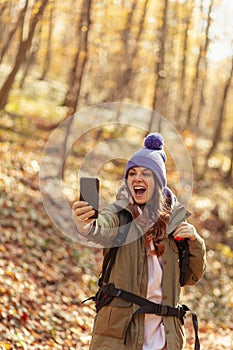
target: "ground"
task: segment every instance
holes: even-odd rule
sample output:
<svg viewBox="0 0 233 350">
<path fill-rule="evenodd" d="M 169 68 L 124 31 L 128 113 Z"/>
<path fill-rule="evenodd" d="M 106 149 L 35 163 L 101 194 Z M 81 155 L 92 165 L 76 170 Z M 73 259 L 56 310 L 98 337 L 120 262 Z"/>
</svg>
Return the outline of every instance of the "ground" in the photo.
<svg viewBox="0 0 233 350">
<path fill-rule="evenodd" d="M 95 310 L 92 301 L 81 305 L 81 301 L 95 293 L 97 278 L 101 265 L 102 251 L 95 248 L 84 247 L 63 235 L 53 226 L 44 209 L 39 188 L 38 173 L 44 147 L 50 131 L 49 124 L 37 120 L 10 114 L 2 114 L 0 129 L 0 150 L 1 162 L 0 185 L 1 190 L 0 203 L 1 232 L 0 241 L 0 349 L 68 349 L 88 349 Z M 211 228 L 225 224 L 207 208 L 205 218 L 200 211 L 200 202 L 204 196 L 197 193 L 194 196 L 194 219 L 199 219 L 201 229 L 207 240 L 208 256 L 208 267 L 204 280 L 194 287 L 184 290 L 184 300 L 197 310 L 199 321 L 199 331 L 202 349 L 220 350 L 233 348 L 232 329 L 232 316 L 230 312 L 232 308 L 232 252 L 226 241 L 215 237 L 214 243 L 210 236 Z M 186 350 L 193 349 L 193 331 L 190 316 L 185 321 L 187 335 L 187 343 Z M 221 194 L 224 198 L 224 186 Z"/>
</svg>

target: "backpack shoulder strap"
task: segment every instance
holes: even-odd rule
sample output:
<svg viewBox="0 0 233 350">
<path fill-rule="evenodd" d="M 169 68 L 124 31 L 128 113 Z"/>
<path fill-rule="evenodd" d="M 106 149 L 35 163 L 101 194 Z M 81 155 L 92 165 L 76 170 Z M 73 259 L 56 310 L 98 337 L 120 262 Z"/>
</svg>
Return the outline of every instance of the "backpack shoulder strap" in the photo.
<svg viewBox="0 0 233 350">
<path fill-rule="evenodd" d="M 116 256 L 119 246 L 123 244 L 126 240 L 130 225 L 126 225 L 128 224 L 132 221 L 132 217 L 130 213 L 127 210 L 123 209 L 118 212 L 119 224 L 118 234 L 117 235 L 113 242 L 113 247 L 111 248 L 110 249 L 108 253 L 106 253 L 103 261 L 102 268 L 101 276 L 98 283 L 100 287 L 101 286 L 106 283 L 108 283 L 112 268 L 115 262 Z"/>
<path fill-rule="evenodd" d="M 188 240 L 186 237 L 186 239 L 179 241 L 174 240 L 177 246 L 179 254 L 179 259 L 180 277 L 180 283 L 181 287 L 185 285 L 187 281 L 187 277 L 189 261 L 189 249 Z"/>
</svg>

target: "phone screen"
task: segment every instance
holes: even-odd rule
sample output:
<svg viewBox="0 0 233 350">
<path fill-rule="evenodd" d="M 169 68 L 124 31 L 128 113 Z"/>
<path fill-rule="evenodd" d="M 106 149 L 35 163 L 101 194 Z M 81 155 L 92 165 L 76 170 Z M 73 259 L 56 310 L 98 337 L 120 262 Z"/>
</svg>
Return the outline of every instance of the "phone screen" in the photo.
<svg viewBox="0 0 233 350">
<path fill-rule="evenodd" d="M 98 216 L 99 202 L 99 179 L 97 178 L 84 177 L 80 178 L 80 200 L 88 202 L 93 208 L 95 210 L 95 214 L 91 217 L 93 218 L 97 218 Z"/>
</svg>

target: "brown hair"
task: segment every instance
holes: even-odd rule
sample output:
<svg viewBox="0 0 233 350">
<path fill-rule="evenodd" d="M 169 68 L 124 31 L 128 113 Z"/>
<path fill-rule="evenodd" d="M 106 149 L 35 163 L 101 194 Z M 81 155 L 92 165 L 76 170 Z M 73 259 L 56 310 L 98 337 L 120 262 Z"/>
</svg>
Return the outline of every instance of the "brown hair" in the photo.
<svg viewBox="0 0 233 350">
<path fill-rule="evenodd" d="M 129 205 L 129 209 L 130 208 L 134 217 L 137 218 L 137 222 L 143 229 L 145 236 L 145 245 L 148 250 L 148 255 L 154 255 L 161 256 L 164 252 L 164 239 L 166 235 L 166 228 L 170 218 L 171 209 L 171 205 L 165 200 L 161 190 L 155 181 L 155 191 L 153 196 L 151 200 L 147 204 L 142 207 L 142 211 L 141 216 L 138 204 L 134 202 Z M 153 249 L 151 249 L 151 242 L 153 245 Z"/>
</svg>

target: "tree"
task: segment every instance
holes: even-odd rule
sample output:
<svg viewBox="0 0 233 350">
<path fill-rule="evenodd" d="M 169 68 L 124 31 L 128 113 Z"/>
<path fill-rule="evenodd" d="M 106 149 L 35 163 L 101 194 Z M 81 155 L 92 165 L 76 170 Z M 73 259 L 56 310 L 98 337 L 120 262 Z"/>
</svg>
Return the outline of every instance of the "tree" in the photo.
<svg viewBox="0 0 233 350">
<path fill-rule="evenodd" d="M 197 127 L 199 124 L 200 116 L 202 104 L 204 103 L 204 83 L 206 79 L 207 63 L 207 52 L 210 42 L 209 37 L 209 33 L 211 21 L 210 15 L 212 10 L 213 4 L 213 0 L 211 0 L 208 9 L 206 17 L 202 24 L 204 29 L 203 38 L 201 38 L 200 45 L 199 53 L 196 64 L 195 71 L 193 78 L 192 86 L 193 90 L 191 94 L 192 98 L 188 110 L 186 120 L 186 127 L 190 126 L 195 120 Z M 206 4 L 204 0 L 202 0 L 202 9 L 201 13 L 204 14 L 205 12 L 205 8 Z"/>
<path fill-rule="evenodd" d="M 39 49 L 40 45 L 40 37 L 39 33 L 41 32 L 41 25 L 38 31 L 39 32 L 37 36 L 36 34 L 32 44 L 31 47 L 31 48 L 28 52 L 26 59 L 26 61 L 22 70 L 22 76 L 20 80 L 19 86 L 22 90 L 24 82 L 29 72 L 31 66 L 35 60 L 35 57 Z"/>
<path fill-rule="evenodd" d="M 183 20 L 181 22 L 181 31 L 179 34 L 181 38 L 181 42 L 180 47 L 181 47 L 180 52 L 181 59 L 180 60 L 180 68 L 179 66 L 180 75 L 178 78 L 178 90 L 176 106 L 175 119 L 177 120 L 179 127 L 182 127 L 184 123 L 183 118 L 185 112 L 186 92 L 186 88 L 188 80 L 187 73 L 189 53 L 189 31 L 192 22 L 191 18 L 193 14 L 193 3 L 186 3 L 186 8 L 182 3 L 182 11 L 185 11 Z"/>
<path fill-rule="evenodd" d="M 23 27 L 24 20 L 28 5 L 28 0 L 26 0 L 24 5 L 18 16 L 16 21 L 12 26 L 9 31 L 7 37 L 3 42 L 3 44 L 1 48 L 0 57 L 0 62 L 1 62 L 5 55 L 11 43 L 14 36 L 18 29 Z M 5 10 L 7 6 L 7 3 L 5 3 L 5 5 L 2 10 L 3 15 Z M 3 24 L 2 25 L 2 32 L 4 31 Z M 21 33 L 22 31 L 22 29 L 21 28 Z M 10 16 L 9 13 L 8 16 Z"/>
<path fill-rule="evenodd" d="M 83 3 L 81 19 L 79 27 L 79 33 L 78 48 L 75 56 L 73 62 L 72 66 L 69 73 L 69 85 L 67 93 L 65 97 L 64 105 L 70 107 L 73 113 L 75 112 L 79 98 L 84 71 L 87 59 L 88 51 L 88 34 L 90 27 L 90 16 L 92 0 L 84 0 Z"/>
<path fill-rule="evenodd" d="M 51 43 L 52 39 L 53 23 L 53 15 L 54 11 L 55 3 L 53 0 L 50 4 L 49 19 L 49 28 L 46 45 L 46 51 L 45 60 L 44 62 L 42 74 L 40 78 L 43 81 L 49 69 L 51 62 Z"/>
<path fill-rule="evenodd" d="M 65 159 L 64 158 L 66 151 L 66 147 L 70 129 L 73 121 L 73 115 L 71 118 L 70 116 L 76 111 L 77 106 L 80 95 L 82 81 L 84 73 L 85 65 L 87 61 L 88 49 L 88 35 L 90 24 L 90 16 L 91 10 L 92 0 L 84 0 L 82 9 L 82 13 L 80 25 L 79 30 L 80 32 L 78 49 L 69 74 L 70 79 L 68 92 L 65 97 L 64 105 L 69 107 L 67 115 L 70 118 L 66 124 L 65 137 L 63 146 L 61 149 L 61 159 Z"/>
<path fill-rule="evenodd" d="M 225 85 L 223 91 L 223 95 L 219 109 L 219 116 L 214 133 L 212 143 L 212 145 L 209 150 L 206 156 L 205 161 L 204 174 L 207 168 L 209 158 L 212 156 L 216 149 L 221 139 L 223 126 L 224 114 L 228 98 L 228 95 L 232 84 L 233 78 L 233 56 L 232 56 L 230 73 L 228 78 L 225 83 Z"/>
<path fill-rule="evenodd" d="M 133 45 L 134 44 L 129 45 L 129 44 L 128 40 L 125 40 L 124 61 L 126 63 L 126 67 L 122 75 L 120 87 L 119 92 L 120 93 L 118 97 L 121 100 L 124 96 L 128 96 L 130 95 L 130 91 L 129 84 L 131 80 L 133 73 L 133 63 L 135 58 L 137 54 L 138 48 L 144 28 L 145 21 L 147 10 L 147 8 L 149 0 L 146 0 L 144 3 L 142 14 L 140 21 L 138 25 L 138 31 L 135 40 L 135 44 Z M 128 26 L 130 27 L 132 19 L 132 16 L 133 10 L 132 11 L 128 19 Z M 125 30 L 127 34 L 126 37 L 127 37 L 129 32 L 129 28 Z M 136 3 L 133 4 L 133 8 L 134 10 L 135 9 Z M 131 46 L 130 50 L 126 48 L 129 46 Z"/>
<path fill-rule="evenodd" d="M 164 100 L 163 97 L 164 90 L 163 90 L 165 75 L 165 64 L 166 46 L 166 42 L 168 27 L 168 0 L 165 0 L 162 15 L 162 26 L 160 32 L 159 47 L 158 60 L 158 64 L 156 64 L 156 70 L 155 68 L 156 77 L 157 81 L 156 82 L 154 94 L 153 106 L 153 110 L 157 110 L 161 113 L 162 113 L 161 109 L 163 105 Z"/>
<path fill-rule="evenodd" d="M 111 98 L 113 101 L 116 100 L 120 100 L 124 97 L 125 91 L 126 93 L 125 87 L 127 83 L 129 72 L 128 73 L 129 68 L 132 64 L 132 45 L 129 45 L 129 42 L 132 35 L 132 33 L 131 29 L 134 11 L 136 7 L 137 2 L 138 1 L 134 0 L 127 14 L 124 28 L 121 32 L 121 37 L 122 47 L 120 59 L 124 64 L 124 68 L 119 70 L 117 78 L 117 86 L 118 88 L 113 90 L 111 94 Z"/>
<path fill-rule="evenodd" d="M 200 122 L 201 114 L 205 101 L 204 91 L 205 89 L 207 78 L 206 80 L 207 70 L 207 63 L 208 63 L 206 58 L 208 51 L 210 43 L 210 38 L 209 34 L 211 25 L 211 14 L 213 6 L 213 0 L 211 0 L 209 5 L 207 17 L 207 22 L 205 34 L 205 41 L 203 47 L 202 53 L 203 61 L 203 72 L 201 76 L 200 89 L 200 93 L 199 91 L 200 97 L 200 103 L 199 103 L 195 121 L 196 127 L 199 128 Z"/>
<path fill-rule="evenodd" d="M 166 0 L 164 4 L 162 15 L 162 21 L 161 19 L 162 25 L 159 35 L 160 35 L 159 42 L 158 63 L 156 61 L 155 75 L 156 73 L 156 82 L 154 90 L 154 97 L 153 101 L 152 108 L 155 111 L 160 111 L 158 112 L 162 114 L 161 107 L 163 104 L 163 93 L 164 93 L 163 89 L 164 81 L 163 83 L 164 77 L 164 71 L 166 48 L 167 27 L 168 25 L 167 21 L 168 11 L 168 0 Z M 152 130 L 154 126 L 153 123 L 154 118 L 153 115 L 153 111 L 151 117 L 149 124 L 149 130 Z M 160 126 L 160 122 L 159 121 L 158 129 L 159 131 Z"/>
<path fill-rule="evenodd" d="M 0 109 L 4 108 L 7 102 L 8 98 L 8 96 L 13 85 L 16 75 L 18 72 L 22 64 L 25 60 L 28 50 L 30 49 L 34 34 L 36 27 L 36 26 L 44 11 L 49 1 L 50 0 L 45 0 L 42 2 L 37 2 L 35 3 L 31 12 L 30 25 L 28 35 L 26 39 L 22 39 L 20 42 L 13 69 L 11 71 L 2 87 L 0 91 Z"/>
</svg>

